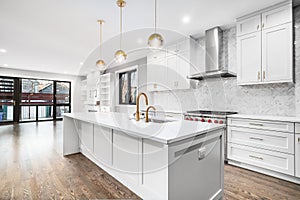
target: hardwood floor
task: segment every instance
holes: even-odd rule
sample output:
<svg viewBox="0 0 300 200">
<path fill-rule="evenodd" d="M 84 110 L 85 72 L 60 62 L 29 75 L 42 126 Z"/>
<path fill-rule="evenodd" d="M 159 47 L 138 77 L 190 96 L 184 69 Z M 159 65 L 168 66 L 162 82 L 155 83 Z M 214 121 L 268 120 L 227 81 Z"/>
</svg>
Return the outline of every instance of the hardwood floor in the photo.
<svg viewBox="0 0 300 200">
<path fill-rule="evenodd" d="M 62 155 L 62 122 L 45 122 L 37 124 L 30 123 L 15 125 L 0 126 L 0 200 L 13 199 L 139 199 L 139 197 L 94 164 L 86 158 L 80 154 L 64 157 Z M 225 192 L 224 199 L 228 200 L 255 199 L 260 199 L 264 200 L 271 199 L 295 199 L 300 200 L 300 185 L 295 184 L 250 171 L 227 165 L 225 167 Z"/>
</svg>

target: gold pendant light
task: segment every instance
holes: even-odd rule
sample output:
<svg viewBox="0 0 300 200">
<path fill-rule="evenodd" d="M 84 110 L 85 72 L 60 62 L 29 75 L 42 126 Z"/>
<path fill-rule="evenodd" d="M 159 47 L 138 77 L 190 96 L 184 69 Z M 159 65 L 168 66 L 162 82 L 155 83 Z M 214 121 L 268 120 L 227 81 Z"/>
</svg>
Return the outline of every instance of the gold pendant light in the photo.
<svg viewBox="0 0 300 200">
<path fill-rule="evenodd" d="M 123 0 L 118 0 L 117 3 L 118 7 L 120 7 L 120 49 L 115 52 L 115 60 L 117 63 L 121 63 L 125 61 L 126 61 L 127 57 L 127 55 L 122 49 L 122 10 L 124 6 L 125 8 L 126 2 Z"/>
<path fill-rule="evenodd" d="M 96 63 L 97 68 L 101 71 L 104 71 L 107 67 L 105 62 L 102 58 L 102 25 L 103 25 L 105 21 L 101 19 L 102 20 L 98 20 L 98 21 L 100 25 L 100 44 L 99 48 L 100 58 Z"/>
<path fill-rule="evenodd" d="M 157 0 L 155 0 L 155 33 L 152 34 L 148 39 L 148 44 L 149 46 L 154 48 L 158 48 L 162 46 L 163 46 L 164 41 L 163 37 L 159 34 L 157 32 Z"/>
</svg>

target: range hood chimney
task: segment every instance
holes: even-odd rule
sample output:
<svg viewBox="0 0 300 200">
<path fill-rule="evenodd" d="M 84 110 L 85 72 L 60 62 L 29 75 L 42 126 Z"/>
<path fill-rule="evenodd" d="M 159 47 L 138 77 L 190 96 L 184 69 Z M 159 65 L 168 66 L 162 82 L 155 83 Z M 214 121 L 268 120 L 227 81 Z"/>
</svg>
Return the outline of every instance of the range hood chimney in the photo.
<svg viewBox="0 0 300 200">
<path fill-rule="evenodd" d="M 205 31 L 205 50 L 206 48 L 205 57 L 205 72 L 192 75 L 187 78 L 191 79 L 202 80 L 202 79 L 207 78 L 228 77 L 236 77 L 236 74 L 228 70 L 228 66 L 223 66 L 222 68 L 222 64 L 223 40 L 223 31 L 218 27 L 216 27 Z"/>
</svg>

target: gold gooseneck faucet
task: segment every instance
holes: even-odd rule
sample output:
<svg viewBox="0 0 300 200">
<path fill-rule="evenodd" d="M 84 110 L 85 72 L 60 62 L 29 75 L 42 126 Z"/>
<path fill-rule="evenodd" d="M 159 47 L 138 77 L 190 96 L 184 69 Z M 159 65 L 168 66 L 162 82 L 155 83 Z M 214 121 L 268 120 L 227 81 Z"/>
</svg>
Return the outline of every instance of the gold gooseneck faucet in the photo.
<svg viewBox="0 0 300 200">
<path fill-rule="evenodd" d="M 136 121 L 139 121 L 140 119 L 140 113 L 139 108 L 140 110 L 139 105 L 140 101 L 140 97 L 143 96 L 145 97 L 146 104 L 148 107 L 148 98 L 146 94 L 144 93 L 139 93 L 138 97 L 137 95 L 136 106 Z"/>
<path fill-rule="evenodd" d="M 145 122 L 148 123 L 149 121 L 149 110 L 152 109 L 155 111 L 156 111 L 155 107 L 153 106 L 149 106 L 146 111 L 146 117 Z"/>
</svg>

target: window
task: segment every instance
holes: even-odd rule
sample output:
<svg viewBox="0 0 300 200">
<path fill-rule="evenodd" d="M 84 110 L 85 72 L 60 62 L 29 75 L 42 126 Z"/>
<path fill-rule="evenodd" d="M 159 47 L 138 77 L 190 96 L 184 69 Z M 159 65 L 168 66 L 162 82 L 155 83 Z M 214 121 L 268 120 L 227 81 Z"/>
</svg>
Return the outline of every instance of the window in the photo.
<svg viewBox="0 0 300 200">
<path fill-rule="evenodd" d="M 134 105 L 136 104 L 137 86 L 137 70 L 135 69 L 130 71 L 124 72 L 119 74 L 119 104 L 126 105 Z"/>
</svg>

